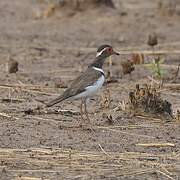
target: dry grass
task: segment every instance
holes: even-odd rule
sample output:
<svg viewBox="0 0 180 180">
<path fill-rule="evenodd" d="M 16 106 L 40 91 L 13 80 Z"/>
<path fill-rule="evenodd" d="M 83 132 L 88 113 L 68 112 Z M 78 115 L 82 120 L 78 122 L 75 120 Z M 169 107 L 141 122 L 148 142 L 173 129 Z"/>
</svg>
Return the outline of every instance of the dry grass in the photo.
<svg viewBox="0 0 180 180">
<path fill-rule="evenodd" d="M 143 45 L 140 46 L 116 47 L 116 51 L 117 51 L 122 55 L 135 54 L 154 55 L 179 54 L 180 54 L 179 45 L 180 47 L 180 42 L 178 41 L 179 42 L 175 42 L 164 44 L 166 43 L 157 45 L 158 49 L 156 50 L 147 50 L 147 46 Z M 58 46 L 53 47 L 55 46 L 48 47 L 50 46 L 42 46 L 44 47 L 38 46 L 23 46 L 25 48 L 29 50 L 45 51 L 52 50 L 58 51 L 62 49 L 64 53 L 72 52 L 70 53 L 77 52 L 84 52 L 89 53 L 93 52 L 93 54 L 96 50 L 96 48 L 94 47 L 73 47 L 69 46 L 65 47 Z M 21 48 L 23 47 L 21 45 L 13 44 L 9 45 L 9 44 L 2 44 L 1 43 L 0 48 Z"/>
<path fill-rule="evenodd" d="M 21 173 L 30 173 L 32 179 L 36 177 L 36 173 L 41 172 L 45 174 L 62 173 L 62 169 L 64 174 L 71 174 L 76 175 L 77 171 L 83 174 L 87 172 L 96 172 L 98 177 L 100 175 L 105 175 L 111 172 L 111 176 L 110 174 L 109 177 L 119 177 L 134 176 L 144 174 L 149 174 L 156 173 L 160 175 L 160 176 L 164 176 L 170 179 L 176 179 L 176 173 L 180 170 L 180 166 L 177 164 L 180 160 L 180 154 L 173 153 L 165 154 L 152 154 L 136 152 L 128 152 L 122 153 L 106 152 L 99 144 L 99 152 L 83 151 L 77 151 L 69 149 L 56 149 L 46 148 L 24 149 L 0 149 L 1 171 L 3 168 L 3 172 L 11 173 L 14 177 L 18 177 Z"/>
</svg>

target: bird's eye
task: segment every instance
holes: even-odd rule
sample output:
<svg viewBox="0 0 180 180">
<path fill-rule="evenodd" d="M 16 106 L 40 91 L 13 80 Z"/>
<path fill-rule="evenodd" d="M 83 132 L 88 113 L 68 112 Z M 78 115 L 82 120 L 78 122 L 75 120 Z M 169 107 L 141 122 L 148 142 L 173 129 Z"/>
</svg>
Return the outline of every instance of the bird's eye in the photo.
<svg viewBox="0 0 180 180">
<path fill-rule="evenodd" d="M 109 53 L 112 52 L 112 48 L 107 48 L 107 50 Z"/>
</svg>

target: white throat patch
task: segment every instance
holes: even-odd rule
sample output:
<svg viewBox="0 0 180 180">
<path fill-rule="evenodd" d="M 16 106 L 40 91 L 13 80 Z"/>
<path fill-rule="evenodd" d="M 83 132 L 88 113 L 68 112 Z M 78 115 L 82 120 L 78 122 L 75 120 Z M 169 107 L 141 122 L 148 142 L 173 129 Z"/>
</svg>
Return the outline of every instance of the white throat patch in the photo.
<svg viewBox="0 0 180 180">
<path fill-rule="evenodd" d="M 96 57 L 100 56 L 107 48 L 107 47 L 101 50 L 101 51 L 96 54 Z"/>
<path fill-rule="evenodd" d="M 102 73 L 103 75 L 104 73 L 103 69 L 95 67 L 92 68 Z"/>
</svg>

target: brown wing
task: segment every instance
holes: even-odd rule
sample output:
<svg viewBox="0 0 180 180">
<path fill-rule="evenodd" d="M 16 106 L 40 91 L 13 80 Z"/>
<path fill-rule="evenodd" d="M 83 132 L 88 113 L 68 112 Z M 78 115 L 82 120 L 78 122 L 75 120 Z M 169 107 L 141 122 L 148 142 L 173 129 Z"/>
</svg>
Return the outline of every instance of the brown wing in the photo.
<svg viewBox="0 0 180 180">
<path fill-rule="evenodd" d="M 62 95 L 53 100 L 46 104 L 48 107 L 53 106 L 53 105 L 58 103 L 68 98 L 75 96 L 80 93 L 84 91 L 87 86 L 93 85 L 95 81 L 97 81 L 100 76 L 102 75 L 102 73 L 98 71 L 93 69 L 94 68 L 88 68 L 87 70 L 74 80 L 71 84 L 65 91 Z"/>
<path fill-rule="evenodd" d="M 86 87 L 94 84 L 99 78 L 102 74 L 98 71 L 93 69 L 94 68 L 88 68 L 88 69 L 73 81 L 69 87 L 68 87 L 64 93 L 64 97 L 65 96 L 68 98 L 76 95 L 84 91 Z"/>
</svg>

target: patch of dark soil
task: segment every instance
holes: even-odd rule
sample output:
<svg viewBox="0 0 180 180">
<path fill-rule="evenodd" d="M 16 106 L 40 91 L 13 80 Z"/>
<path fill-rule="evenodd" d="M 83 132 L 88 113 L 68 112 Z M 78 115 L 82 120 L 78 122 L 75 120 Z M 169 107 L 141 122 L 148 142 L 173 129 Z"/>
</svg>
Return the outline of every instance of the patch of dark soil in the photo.
<svg viewBox="0 0 180 180">
<path fill-rule="evenodd" d="M 68 10 L 70 9 L 75 10 L 79 10 L 81 11 L 87 9 L 94 8 L 98 8 L 100 6 L 105 6 L 113 8 L 115 7 L 113 1 L 111 0 L 71 0 L 67 1 L 65 0 L 61 0 L 63 1 L 59 1 L 59 4 L 60 8 L 67 8 Z"/>
</svg>

